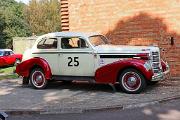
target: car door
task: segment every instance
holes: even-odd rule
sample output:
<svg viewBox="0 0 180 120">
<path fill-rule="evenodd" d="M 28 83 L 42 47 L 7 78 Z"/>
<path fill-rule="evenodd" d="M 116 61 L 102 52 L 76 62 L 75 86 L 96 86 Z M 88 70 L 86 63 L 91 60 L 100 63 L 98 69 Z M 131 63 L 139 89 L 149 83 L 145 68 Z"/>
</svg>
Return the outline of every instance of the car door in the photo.
<svg viewBox="0 0 180 120">
<path fill-rule="evenodd" d="M 67 76 L 94 76 L 94 57 L 93 50 L 83 38 L 77 37 L 72 37 L 70 38 L 66 37 L 62 37 L 61 40 L 61 47 L 59 55 L 59 61 L 60 75 Z"/>
<path fill-rule="evenodd" d="M 10 56 L 9 56 L 11 60 L 11 64 L 14 64 L 16 60 L 16 56 L 11 50 L 10 52 Z"/>
<path fill-rule="evenodd" d="M 4 51 L 0 51 L 0 67 L 1 67 L 5 65 L 4 56 Z"/>
<path fill-rule="evenodd" d="M 42 38 L 42 39 L 37 45 L 36 52 L 33 53 L 34 57 L 39 57 L 46 60 L 48 63 L 51 69 L 52 74 L 55 75 L 59 74 L 59 70 L 57 66 L 58 64 L 58 50 L 59 52 L 58 45 L 58 38 L 54 37 L 49 38 L 45 37 L 47 38 Z"/>
<path fill-rule="evenodd" d="M 5 51 L 4 54 L 4 59 L 7 65 L 9 65 L 13 64 L 14 59 L 13 58 L 10 53 L 10 51 Z"/>
</svg>

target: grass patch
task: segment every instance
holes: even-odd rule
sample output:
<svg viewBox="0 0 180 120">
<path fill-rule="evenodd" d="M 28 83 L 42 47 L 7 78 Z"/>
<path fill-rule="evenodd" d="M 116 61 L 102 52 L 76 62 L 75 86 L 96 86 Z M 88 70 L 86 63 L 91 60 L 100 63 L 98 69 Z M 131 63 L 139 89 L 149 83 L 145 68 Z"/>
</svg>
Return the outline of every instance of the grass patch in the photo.
<svg viewBox="0 0 180 120">
<path fill-rule="evenodd" d="M 7 67 L 5 68 L 0 68 L 0 73 L 7 74 L 12 74 L 15 69 L 15 67 Z"/>
<path fill-rule="evenodd" d="M 14 79 L 18 78 L 18 75 L 16 74 L 13 74 L 9 75 L 0 75 L 0 80 L 9 79 Z"/>
<path fill-rule="evenodd" d="M 7 79 L 14 79 L 18 78 L 18 75 L 13 73 L 13 72 L 15 69 L 15 67 L 7 67 L 5 68 L 0 68 L 0 74 L 3 74 L 1 75 L 0 76 L 0 80 Z"/>
</svg>

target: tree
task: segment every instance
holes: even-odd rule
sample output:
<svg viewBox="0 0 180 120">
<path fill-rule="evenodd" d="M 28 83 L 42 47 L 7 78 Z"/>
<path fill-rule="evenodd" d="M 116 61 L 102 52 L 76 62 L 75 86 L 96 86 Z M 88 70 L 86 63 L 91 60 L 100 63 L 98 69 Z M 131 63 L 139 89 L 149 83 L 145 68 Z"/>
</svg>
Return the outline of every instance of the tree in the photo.
<svg viewBox="0 0 180 120">
<path fill-rule="evenodd" d="M 0 11 L 0 48 L 5 48 L 6 47 L 5 38 L 6 35 L 5 34 L 3 31 L 5 27 L 5 20 L 2 15 Z"/>
<path fill-rule="evenodd" d="M 25 17 L 28 22 L 29 25 L 32 32 L 39 35 L 42 34 L 50 32 L 60 31 L 61 30 L 60 19 L 60 4 L 58 0 L 31 0 L 27 6 L 25 8 Z"/>
<path fill-rule="evenodd" d="M 24 19 L 23 11 L 24 5 L 23 3 L 18 3 L 13 0 L 0 0 L 0 22 L 1 26 L 0 41 L 0 48 L 12 48 L 12 37 L 19 36 L 19 37 L 26 36 L 30 35 L 31 33 L 29 28 L 28 25 Z"/>
</svg>

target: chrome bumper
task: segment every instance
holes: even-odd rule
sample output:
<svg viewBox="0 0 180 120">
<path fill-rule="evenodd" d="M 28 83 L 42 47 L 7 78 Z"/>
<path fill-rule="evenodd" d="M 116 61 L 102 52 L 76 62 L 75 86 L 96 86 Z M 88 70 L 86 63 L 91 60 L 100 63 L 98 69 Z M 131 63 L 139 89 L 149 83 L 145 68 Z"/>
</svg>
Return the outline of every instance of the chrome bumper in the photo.
<svg viewBox="0 0 180 120">
<path fill-rule="evenodd" d="M 166 75 L 170 72 L 169 66 L 168 68 L 165 72 L 161 72 L 153 76 L 152 75 L 152 80 L 150 81 L 157 81 L 164 80 Z"/>
<path fill-rule="evenodd" d="M 164 76 L 162 72 L 159 73 L 153 76 L 152 77 L 151 81 L 159 81 L 164 79 Z"/>
</svg>

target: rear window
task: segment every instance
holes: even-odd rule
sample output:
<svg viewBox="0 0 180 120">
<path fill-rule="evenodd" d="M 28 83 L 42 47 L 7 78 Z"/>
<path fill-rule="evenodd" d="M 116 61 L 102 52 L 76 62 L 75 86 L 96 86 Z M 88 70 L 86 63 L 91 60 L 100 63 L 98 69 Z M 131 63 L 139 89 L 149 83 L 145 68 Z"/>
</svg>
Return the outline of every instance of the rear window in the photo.
<svg viewBox="0 0 180 120">
<path fill-rule="evenodd" d="M 57 38 L 47 38 L 49 39 L 44 39 L 39 42 L 37 46 L 38 49 L 57 49 Z"/>
</svg>

